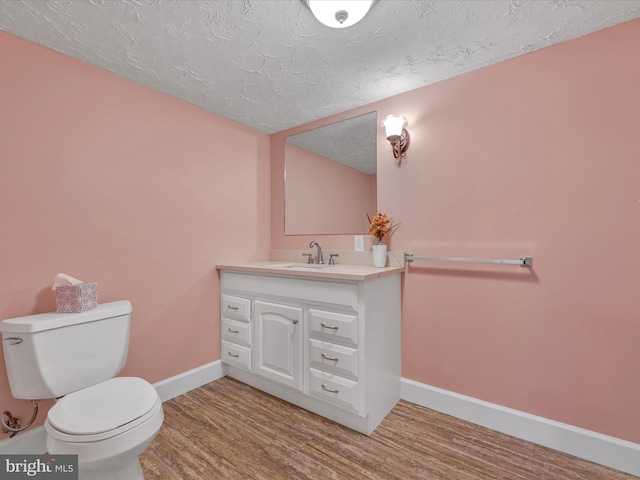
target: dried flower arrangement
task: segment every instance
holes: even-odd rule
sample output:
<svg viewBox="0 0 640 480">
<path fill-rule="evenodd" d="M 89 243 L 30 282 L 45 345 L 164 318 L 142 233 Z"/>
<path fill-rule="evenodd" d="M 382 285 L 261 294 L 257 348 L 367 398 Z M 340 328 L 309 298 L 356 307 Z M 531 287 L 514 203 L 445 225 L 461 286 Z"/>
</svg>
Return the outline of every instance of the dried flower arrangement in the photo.
<svg viewBox="0 0 640 480">
<path fill-rule="evenodd" d="M 392 219 L 385 214 L 386 213 L 377 212 L 372 219 L 367 213 L 367 217 L 369 224 L 368 233 L 372 235 L 376 239 L 376 243 L 381 243 L 385 236 L 390 236 L 397 229 L 400 224 L 394 224 Z"/>
</svg>

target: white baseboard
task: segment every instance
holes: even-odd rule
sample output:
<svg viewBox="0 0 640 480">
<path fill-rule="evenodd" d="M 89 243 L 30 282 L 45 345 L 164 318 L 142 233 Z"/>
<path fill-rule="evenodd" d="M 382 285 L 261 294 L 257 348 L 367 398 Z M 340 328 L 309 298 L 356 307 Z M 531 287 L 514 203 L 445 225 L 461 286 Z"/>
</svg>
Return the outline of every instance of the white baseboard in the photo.
<svg viewBox="0 0 640 480">
<path fill-rule="evenodd" d="M 163 402 L 174 398 L 187 392 L 223 377 L 222 361 L 218 360 L 158 382 L 153 384 Z"/>
<path fill-rule="evenodd" d="M 630 442 L 566 424 L 487 402 L 403 378 L 401 385 L 401 398 L 407 401 L 519 438 L 560 451 L 640 477 L 640 444 Z"/>
<path fill-rule="evenodd" d="M 224 376 L 220 360 L 207 364 L 158 382 L 153 385 L 156 389 L 160 397 L 163 402 L 218 379 Z M 45 437 L 45 431 L 43 426 L 39 426 L 19 434 L 12 438 L 7 438 L 0 441 L 0 454 L 42 454 L 46 452 Z"/>
</svg>

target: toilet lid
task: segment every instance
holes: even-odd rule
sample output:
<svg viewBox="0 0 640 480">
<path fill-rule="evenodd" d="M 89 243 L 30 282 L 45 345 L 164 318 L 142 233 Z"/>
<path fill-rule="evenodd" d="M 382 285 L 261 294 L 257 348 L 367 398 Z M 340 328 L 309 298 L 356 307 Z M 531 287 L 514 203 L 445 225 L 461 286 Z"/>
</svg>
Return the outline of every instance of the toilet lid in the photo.
<svg viewBox="0 0 640 480">
<path fill-rule="evenodd" d="M 112 431 L 145 415 L 153 408 L 157 401 L 158 395 L 154 387 L 141 378 L 129 377 L 117 377 L 67 395 L 59 400 L 48 412 L 47 419 L 53 427 L 62 432 L 75 435 L 92 435 Z"/>
</svg>

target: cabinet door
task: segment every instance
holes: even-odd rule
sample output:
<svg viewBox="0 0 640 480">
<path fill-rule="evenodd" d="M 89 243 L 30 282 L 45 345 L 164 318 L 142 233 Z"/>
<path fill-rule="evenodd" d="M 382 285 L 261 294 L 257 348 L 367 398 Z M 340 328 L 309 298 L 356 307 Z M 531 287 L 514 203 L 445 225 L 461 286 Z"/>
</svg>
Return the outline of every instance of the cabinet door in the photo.
<svg viewBox="0 0 640 480">
<path fill-rule="evenodd" d="M 303 310 L 299 307 L 277 304 L 256 300 L 254 304 L 255 333 L 254 358 L 256 373 L 298 390 L 302 390 L 302 330 Z"/>
</svg>

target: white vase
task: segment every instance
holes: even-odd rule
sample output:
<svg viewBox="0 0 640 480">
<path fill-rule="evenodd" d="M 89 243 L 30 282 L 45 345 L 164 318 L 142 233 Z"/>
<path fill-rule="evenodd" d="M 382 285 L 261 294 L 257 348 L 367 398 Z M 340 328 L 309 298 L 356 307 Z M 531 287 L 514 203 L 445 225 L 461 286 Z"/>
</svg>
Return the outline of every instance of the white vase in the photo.
<svg viewBox="0 0 640 480">
<path fill-rule="evenodd" d="M 373 260 L 373 267 L 385 267 L 387 259 L 387 245 L 381 243 L 379 244 L 375 244 L 372 246 Z"/>
</svg>

